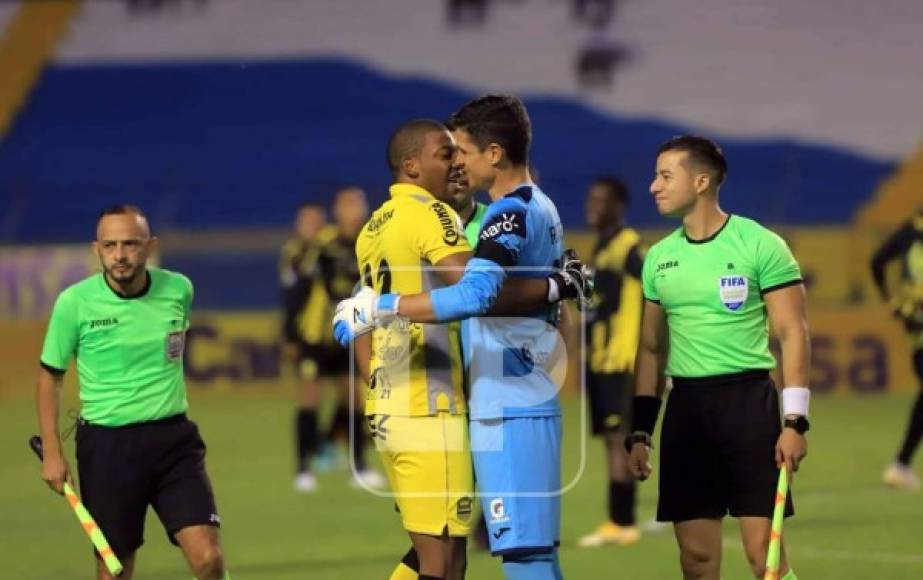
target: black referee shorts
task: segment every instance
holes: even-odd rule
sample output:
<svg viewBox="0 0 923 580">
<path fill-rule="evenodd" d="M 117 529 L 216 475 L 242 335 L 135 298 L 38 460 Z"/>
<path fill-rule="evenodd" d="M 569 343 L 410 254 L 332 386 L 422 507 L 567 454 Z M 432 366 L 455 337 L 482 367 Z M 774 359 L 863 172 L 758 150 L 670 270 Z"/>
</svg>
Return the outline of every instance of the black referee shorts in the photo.
<svg viewBox="0 0 923 580">
<path fill-rule="evenodd" d="M 598 436 L 607 433 L 627 430 L 631 421 L 630 411 L 633 392 L 632 374 L 626 373 L 597 373 L 587 370 L 586 376 L 592 434 Z"/>
<path fill-rule="evenodd" d="M 781 432 L 781 422 L 778 392 L 767 371 L 750 371 L 731 375 L 691 379 L 673 377 L 673 388 L 667 403 L 661 436 L 659 493 L 657 520 L 677 522 L 695 519 L 751 516 L 772 518 L 779 472 L 775 462 L 775 445 Z M 791 494 L 789 494 L 785 512 L 786 517 L 794 514 Z"/>
<path fill-rule="evenodd" d="M 336 344 L 315 344 L 304 342 L 299 342 L 299 357 L 296 370 L 300 378 L 308 380 L 316 380 L 320 378 L 345 375 L 349 373 L 349 359 L 350 349 L 345 349 Z"/>
<path fill-rule="evenodd" d="M 177 544 L 174 535 L 183 528 L 195 525 L 220 525 L 213 493 L 205 468 L 205 445 L 195 424 L 183 414 L 161 420 L 118 427 L 102 427 L 79 420 L 76 437 L 76 453 L 82 501 L 95 519 L 117 556 L 126 557 L 143 545 L 143 531 L 146 512 L 149 505 L 153 507 L 173 544 Z"/>
</svg>

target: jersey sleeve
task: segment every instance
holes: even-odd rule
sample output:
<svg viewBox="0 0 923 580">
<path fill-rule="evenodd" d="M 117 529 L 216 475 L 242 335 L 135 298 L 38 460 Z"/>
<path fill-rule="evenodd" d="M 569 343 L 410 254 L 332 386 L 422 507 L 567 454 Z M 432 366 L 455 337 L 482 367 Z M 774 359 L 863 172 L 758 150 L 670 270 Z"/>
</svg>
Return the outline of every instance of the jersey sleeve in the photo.
<svg viewBox="0 0 923 580">
<path fill-rule="evenodd" d="M 874 254 L 871 263 L 873 279 L 882 297 L 887 298 L 888 293 L 886 285 L 885 274 L 886 267 L 889 262 L 907 253 L 923 231 L 923 220 L 919 216 L 912 220 L 907 222 L 898 230 L 891 235 Z"/>
<path fill-rule="evenodd" d="M 766 230 L 764 235 L 760 239 L 757 251 L 757 267 L 758 283 L 762 294 L 787 286 L 803 282 L 801 272 L 798 264 L 788 246 L 782 238 L 773 232 Z"/>
<path fill-rule="evenodd" d="M 646 251 L 642 243 L 638 242 L 631 247 L 626 256 L 625 263 L 625 272 L 636 279 L 640 280 L 642 275 L 644 258 Z"/>
<path fill-rule="evenodd" d="M 184 307 L 187 320 L 189 319 L 191 308 L 192 303 L 194 299 L 194 287 L 191 281 L 188 277 L 184 277 L 186 292 L 184 298 Z"/>
<path fill-rule="evenodd" d="M 420 255 L 431 264 L 435 264 L 448 256 L 458 253 L 472 251 L 464 235 L 460 219 L 453 209 L 441 202 L 435 201 L 426 206 L 416 217 L 413 230 L 415 241 Z"/>
<path fill-rule="evenodd" d="M 514 197 L 507 197 L 499 200 L 490 205 L 484 217 L 478 242 L 476 257 L 492 261 L 503 267 L 515 266 L 519 261 L 520 254 L 527 241 L 527 207 L 521 199 Z"/>
<path fill-rule="evenodd" d="M 644 298 L 649 301 L 659 303 L 660 299 L 654 281 L 654 273 L 656 262 L 656 247 L 652 247 L 646 254 L 644 258 L 641 273 L 642 286 Z"/>
<path fill-rule="evenodd" d="M 77 348 L 79 333 L 77 302 L 72 292 L 65 291 L 58 297 L 53 308 L 46 334 L 40 359 L 42 366 L 63 373 L 67 368 Z"/>
</svg>

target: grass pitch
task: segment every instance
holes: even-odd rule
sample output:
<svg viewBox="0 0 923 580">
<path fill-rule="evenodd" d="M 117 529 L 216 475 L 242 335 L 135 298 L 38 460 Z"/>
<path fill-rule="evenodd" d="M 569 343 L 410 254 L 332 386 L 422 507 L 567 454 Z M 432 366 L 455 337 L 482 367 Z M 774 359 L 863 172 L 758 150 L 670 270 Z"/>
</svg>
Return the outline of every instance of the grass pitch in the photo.
<svg viewBox="0 0 923 580">
<path fill-rule="evenodd" d="M 319 493 L 301 496 L 292 491 L 292 396 L 283 389 L 249 389 L 191 393 L 190 416 L 198 422 L 209 447 L 208 468 L 218 497 L 227 562 L 235 580 L 338 579 L 385 579 L 409 545 L 390 501 L 352 488 L 344 471 L 321 475 Z M 817 395 L 812 403 L 812 430 L 809 434 L 809 454 L 792 487 L 798 515 L 786 523 L 785 535 L 791 560 L 800 579 L 923 579 L 923 493 L 889 491 L 880 484 L 881 469 L 893 456 L 905 427 L 911 394 L 857 397 Z M 0 534 L 0 558 L 4 563 L 3 579 L 92 578 L 91 547 L 63 500 L 49 492 L 39 477 L 39 466 L 25 442 L 37 429 L 32 399 L 24 395 L 0 399 L 0 502 L 3 524 Z M 602 447 L 597 440 L 587 440 L 585 469 L 580 472 L 582 442 L 579 401 L 571 399 L 565 402 L 565 481 L 577 476 L 576 484 L 564 495 L 561 559 L 566 578 L 679 579 L 678 552 L 670 529 L 647 535 L 635 547 L 576 548 L 576 539 L 602 521 L 605 503 Z M 135 575 L 140 579 L 190 578 L 180 552 L 168 543 L 159 523 L 151 511 Z M 726 521 L 723 578 L 750 578 L 734 520 Z M 500 563 L 481 552 L 469 553 L 469 579 L 501 579 Z M 656 494 L 655 478 L 641 485 L 640 521 L 651 520 Z M 72 386 L 64 399 L 74 408 Z"/>
</svg>

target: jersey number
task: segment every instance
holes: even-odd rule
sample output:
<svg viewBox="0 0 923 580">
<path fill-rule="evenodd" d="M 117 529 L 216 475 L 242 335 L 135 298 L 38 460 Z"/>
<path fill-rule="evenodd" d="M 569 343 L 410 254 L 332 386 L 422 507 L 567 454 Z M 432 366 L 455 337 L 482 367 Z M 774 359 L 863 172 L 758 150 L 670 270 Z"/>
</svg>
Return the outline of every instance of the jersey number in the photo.
<svg viewBox="0 0 923 580">
<path fill-rule="evenodd" d="M 391 274 L 388 262 L 382 257 L 377 269 L 377 284 L 373 284 L 374 277 L 372 273 L 370 264 L 366 264 L 363 273 L 363 279 L 366 284 L 372 286 L 380 294 L 386 294 L 391 292 Z"/>
</svg>

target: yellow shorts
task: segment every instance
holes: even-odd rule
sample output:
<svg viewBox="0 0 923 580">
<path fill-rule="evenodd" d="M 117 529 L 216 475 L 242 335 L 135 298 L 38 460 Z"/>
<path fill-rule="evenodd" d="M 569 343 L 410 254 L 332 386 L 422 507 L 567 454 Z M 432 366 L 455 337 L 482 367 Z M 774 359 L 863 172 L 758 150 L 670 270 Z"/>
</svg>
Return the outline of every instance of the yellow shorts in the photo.
<svg viewBox="0 0 923 580">
<path fill-rule="evenodd" d="M 447 529 L 450 536 L 460 537 L 469 535 L 473 529 L 478 508 L 475 501 L 472 462 L 469 442 L 467 416 L 441 412 L 434 416 L 409 417 L 374 415 L 368 417 L 370 427 L 400 513 L 404 529 L 410 532 L 439 536 Z"/>
</svg>

